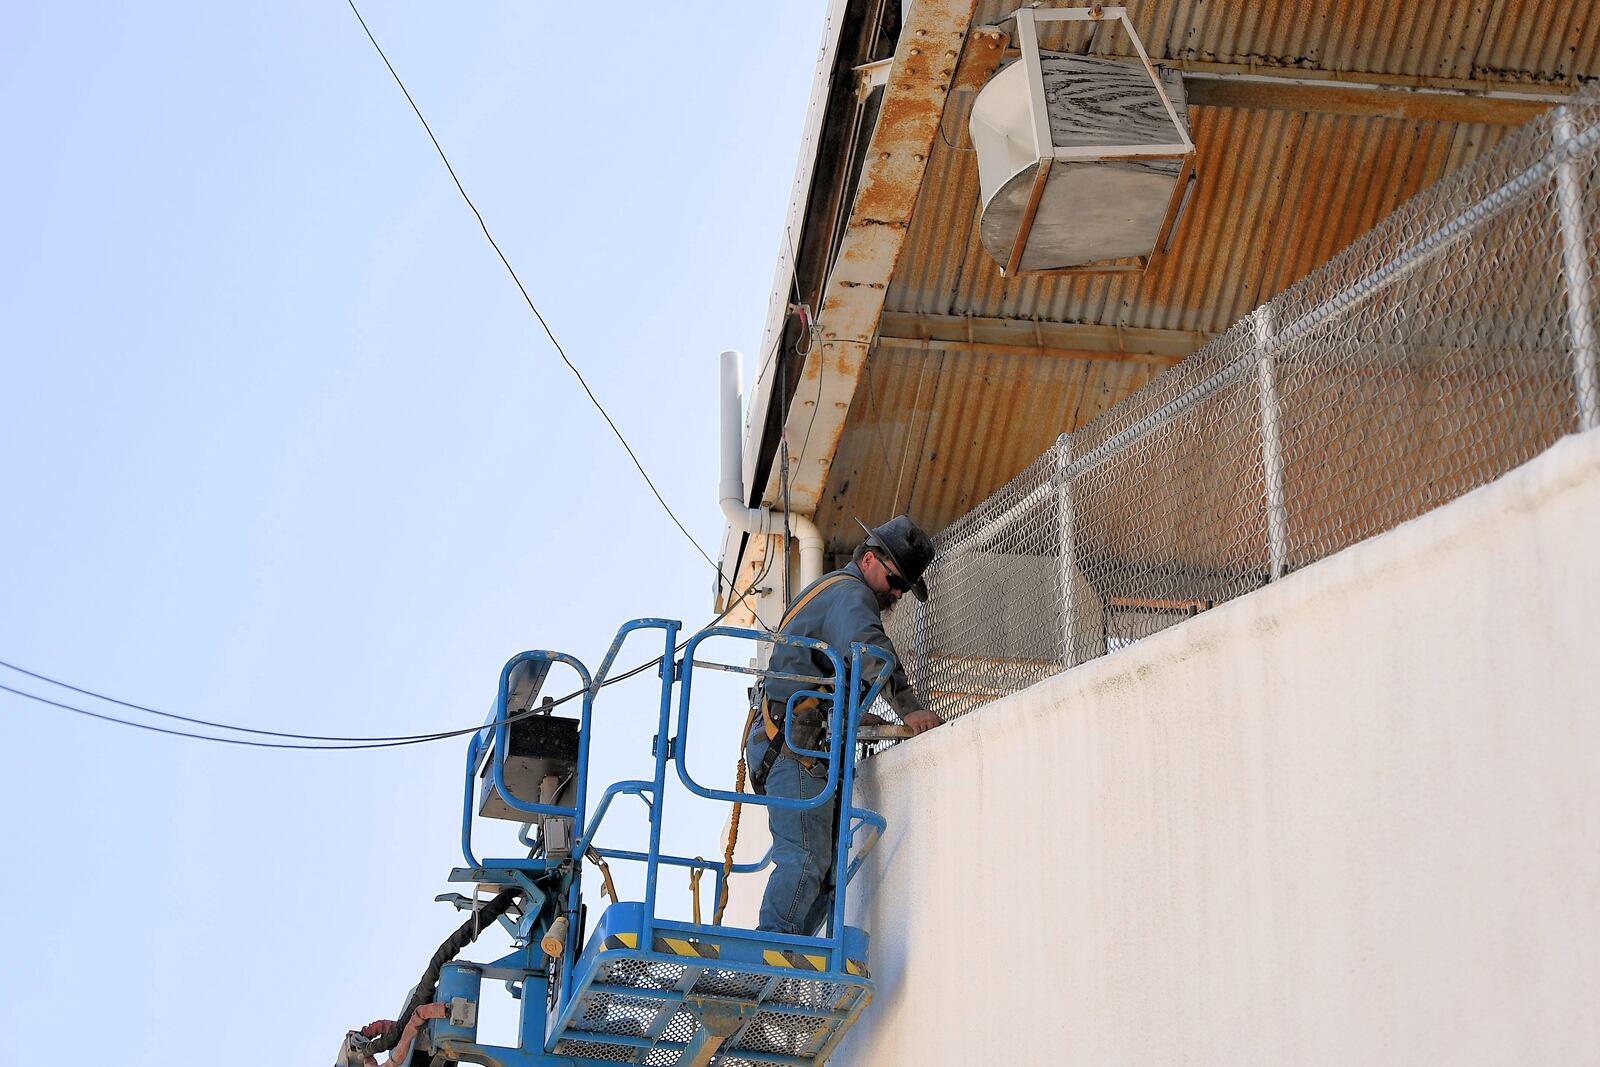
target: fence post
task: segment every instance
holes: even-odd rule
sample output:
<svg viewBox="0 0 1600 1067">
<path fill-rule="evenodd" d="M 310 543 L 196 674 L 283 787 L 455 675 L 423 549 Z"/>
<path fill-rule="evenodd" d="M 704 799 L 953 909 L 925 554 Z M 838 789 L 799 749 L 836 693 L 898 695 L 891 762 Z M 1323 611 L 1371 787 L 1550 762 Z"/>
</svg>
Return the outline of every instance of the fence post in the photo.
<svg viewBox="0 0 1600 1067">
<path fill-rule="evenodd" d="M 931 612 L 935 601 L 921 602 L 909 596 L 912 611 L 911 622 L 913 662 L 909 664 L 902 663 L 908 677 L 915 679 L 914 683 L 921 707 L 927 707 L 929 703 L 927 692 L 931 667 L 932 638 L 931 633 Z"/>
<path fill-rule="evenodd" d="M 1262 305 L 1251 315 L 1255 326 L 1259 407 L 1259 431 L 1261 440 L 1271 581 L 1283 577 L 1287 567 L 1287 520 L 1284 490 L 1284 473 L 1281 438 L 1280 404 L 1271 344 L 1272 326 L 1270 305 Z"/>
<path fill-rule="evenodd" d="M 1054 447 L 1057 454 L 1056 470 L 1058 513 L 1059 561 L 1059 580 L 1061 592 L 1062 627 L 1062 659 L 1065 668 L 1070 669 L 1080 662 L 1079 656 L 1077 594 L 1078 577 L 1076 563 L 1075 514 L 1072 480 L 1066 474 L 1072 455 L 1070 434 L 1064 432 L 1058 438 Z"/>
<path fill-rule="evenodd" d="M 1597 357 L 1597 344 L 1582 186 L 1577 163 L 1571 156 L 1559 160 L 1556 169 L 1557 197 L 1561 224 L 1568 327 L 1572 345 L 1574 384 L 1577 394 L 1580 430 L 1590 430 L 1600 425 L 1600 361 Z M 1555 109 L 1554 148 L 1558 153 L 1577 137 L 1570 109 L 1564 106 Z"/>
</svg>

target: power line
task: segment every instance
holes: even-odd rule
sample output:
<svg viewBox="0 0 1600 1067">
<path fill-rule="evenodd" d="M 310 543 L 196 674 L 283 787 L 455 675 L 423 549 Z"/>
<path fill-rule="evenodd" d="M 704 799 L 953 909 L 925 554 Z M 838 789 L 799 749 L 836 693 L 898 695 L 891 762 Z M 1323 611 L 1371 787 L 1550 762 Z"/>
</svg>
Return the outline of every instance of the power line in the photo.
<svg viewBox="0 0 1600 1067">
<path fill-rule="evenodd" d="M 253 728 L 172 713 L 82 687 L 20 666 L 0 659 L 0 666 L 43 682 L 87 696 L 159 717 L 200 726 L 261 736 L 311 741 L 358 743 L 387 743 L 436 739 L 442 736 L 453 736 L 458 732 L 365 737 L 334 735 L 313 735 Z M 32 695 L 15 689 L 7 690 L 25 696 Z"/>
<path fill-rule="evenodd" d="M 515 722 L 562 705 L 582 695 L 586 691 L 580 689 L 500 719 L 478 725 L 426 734 L 371 738 L 347 738 L 277 732 L 209 722 L 131 704 L 108 697 L 99 698 L 149 712 L 162 717 L 255 735 L 300 739 L 296 741 L 262 741 L 175 729 L 101 713 L 0 683 L 0 690 L 46 705 L 106 722 L 183 738 L 249 747 L 276 749 L 345 751 L 409 746 L 454 738 Z M 662 662 L 664 656 L 658 656 L 620 675 L 605 679 L 602 687 L 620 682 Z M 682 650 L 681 643 L 674 651 Z"/>
<path fill-rule="evenodd" d="M 462 198 L 476 218 L 484 235 L 504 266 L 559 356 L 576 378 L 588 398 L 604 419 L 660 505 L 680 531 L 696 550 L 718 573 L 719 582 L 732 583 L 689 532 L 666 501 L 626 439 L 572 360 L 567 355 L 513 267 L 493 236 L 483 216 L 465 189 L 441 145 L 419 107 L 368 26 L 353 0 L 346 1 L 367 36 L 422 125 Z"/>
<path fill-rule="evenodd" d="M 584 694 L 582 688 L 500 719 L 478 725 L 423 734 L 365 737 L 300 734 L 240 726 L 172 713 L 100 693 L 0 660 L 1 666 L 43 682 L 104 701 L 171 720 L 253 735 L 291 740 L 263 741 L 215 735 L 166 727 L 101 713 L 0 683 L 0 690 L 38 703 L 97 720 L 182 738 L 257 748 L 299 750 L 335 750 L 344 751 L 409 746 L 460 737 L 547 712 Z M 720 623 L 754 591 L 773 566 L 770 556 L 744 593 L 732 599 L 729 605 L 701 629 Z M 601 683 L 601 688 L 627 680 L 663 662 L 664 656 L 657 656 Z M 686 646 L 687 638 L 675 645 L 674 656 Z"/>
<path fill-rule="evenodd" d="M 309 750 L 346 750 L 397 747 L 442 739 L 456 734 L 421 735 L 415 739 L 353 744 L 318 744 L 283 742 L 255 741 L 244 738 L 233 738 L 163 727 L 100 713 L 0 684 L 0 690 L 46 705 L 102 721 L 177 737 L 257 748 Z M 493 725 L 493 723 L 463 731 L 469 733 Z"/>
<path fill-rule="evenodd" d="M 304 734 L 241 726 L 168 712 L 94 691 L 0 660 L 0 665 L 40 681 L 90 697 L 163 718 L 216 729 L 285 740 L 258 741 L 170 728 L 105 714 L 0 683 L 0 690 L 44 705 L 99 720 L 176 737 L 249 747 L 302 750 L 325 749 L 349 750 L 396 747 L 447 739 L 481 731 L 559 706 L 583 694 L 581 689 L 544 704 L 490 723 L 424 734 L 360 737 Z M 696 551 L 717 571 L 719 581 L 737 593 L 737 586 L 698 544 L 664 498 L 628 442 L 557 339 L 476 207 L 422 112 L 352 0 L 346 2 L 418 118 L 464 202 L 473 213 L 483 233 L 555 349 L 622 446 L 659 504 Z M 748 597 L 773 566 L 770 556 L 745 592 L 731 598 L 728 606 L 706 626 L 716 625 Z M 626 680 L 663 661 L 662 655 L 603 682 L 602 687 Z M 673 654 L 683 649 L 687 641 L 678 643 Z"/>
</svg>

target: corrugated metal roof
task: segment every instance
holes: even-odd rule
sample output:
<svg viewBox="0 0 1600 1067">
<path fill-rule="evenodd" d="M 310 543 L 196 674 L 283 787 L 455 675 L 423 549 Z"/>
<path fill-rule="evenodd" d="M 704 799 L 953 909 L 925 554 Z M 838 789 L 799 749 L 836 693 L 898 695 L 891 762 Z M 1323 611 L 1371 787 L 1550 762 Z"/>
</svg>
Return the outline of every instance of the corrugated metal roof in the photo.
<svg viewBox="0 0 1600 1067">
<path fill-rule="evenodd" d="M 1430 106 L 1406 112 L 1423 118 L 1377 117 L 1360 107 L 1296 110 L 1290 105 L 1189 107 L 1198 178 L 1167 249 L 1145 273 L 1003 276 L 978 239 L 978 175 L 966 128 L 973 92 L 952 93 L 911 220 L 903 253 L 886 285 L 885 313 L 1035 321 L 1214 334 L 1319 266 L 1411 196 L 1497 145 L 1508 126 L 1441 120 Z M 855 515 L 873 522 L 907 509 L 933 531 L 945 526 L 1021 470 L 1062 432 L 1080 426 L 1149 381 L 1162 368 L 1144 363 L 877 343 L 854 395 L 816 517 L 835 552 L 847 551 L 856 539 Z M 1600 76 L 1600 21 L 1587 5 L 1540 0 L 1446 0 L 1429 6 L 1370 1 L 1264 4 L 1242 0 L 1135 0 L 1126 7 L 1152 58 L 1200 77 L 1290 76 L 1304 80 L 1492 91 L 1557 89 Z M 1052 28 L 1044 46 L 1128 54 L 1121 33 Z M 1018 6 L 1018 0 L 980 0 L 972 25 L 996 24 Z"/>
<path fill-rule="evenodd" d="M 1330 257 L 1412 195 L 1497 142 L 1505 128 L 1280 111 L 1192 107 L 1189 117 L 1197 153 L 1195 190 L 1165 253 L 1146 275 L 1024 275 L 1007 279 L 977 240 L 978 180 L 974 154 L 939 142 L 914 220 L 907 253 L 890 285 L 888 310 L 1024 318 L 1217 332 Z"/>
<path fill-rule="evenodd" d="M 1600 75 L 1599 25 L 1592 5 L 1561 0 L 1450 0 L 1429 4 L 1371 0 L 1263 3 L 1258 0 L 1134 0 L 1124 5 L 1152 60 L 1190 60 L 1348 74 L 1560 85 Z M 979 6 L 978 22 L 997 22 L 1020 6 L 1015 0 L 987 0 Z M 1105 28 L 1096 36 L 1097 51 L 1128 52 Z M 1057 29 L 1055 39 L 1065 40 L 1087 31 Z"/>
<path fill-rule="evenodd" d="M 885 305 L 891 311 L 1218 332 L 1325 261 L 1411 196 L 1497 144 L 1507 127 L 1299 111 L 1193 106 L 1189 112 L 1198 179 L 1166 252 L 1141 274 L 1027 275 L 1006 279 L 977 239 L 978 176 L 965 128 L 973 94 L 960 94 L 952 101 Z M 932 529 L 943 527 L 1020 470 L 1064 430 L 1074 429 L 1140 387 L 1161 368 L 1138 364 L 954 351 L 920 351 L 883 345 L 872 356 L 865 391 L 855 398 L 817 519 L 837 550 L 854 540 L 852 516 L 877 517 L 908 509 Z M 1421 15 L 1420 6 L 1209 3 L 1129 5 L 1151 56 L 1443 78 L 1495 77 L 1545 84 L 1600 70 L 1594 26 L 1568 5 L 1503 6 L 1494 13 L 1467 4 L 1446 4 Z M 1011 5 L 984 3 L 978 21 L 997 21 Z M 1541 35 L 1522 31 L 1530 20 L 1544 28 Z"/>
<path fill-rule="evenodd" d="M 1144 385 L 1162 368 L 1144 363 L 1041 358 L 1031 356 L 951 351 L 930 353 L 882 344 L 872 355 L 856 398 L 862 418 L 854 408 L 834 464 L 834 474 L 816 518 L 828 541 L 841 547 L 852 542 L 858 529 L 851 518 L 883 517 L 908 510 L 931 529 L 941 529 L 990 494 L 996 471 L 1018 472 L 1050 445 L 1064 428 L 1087 421 Z"/>
</svg>

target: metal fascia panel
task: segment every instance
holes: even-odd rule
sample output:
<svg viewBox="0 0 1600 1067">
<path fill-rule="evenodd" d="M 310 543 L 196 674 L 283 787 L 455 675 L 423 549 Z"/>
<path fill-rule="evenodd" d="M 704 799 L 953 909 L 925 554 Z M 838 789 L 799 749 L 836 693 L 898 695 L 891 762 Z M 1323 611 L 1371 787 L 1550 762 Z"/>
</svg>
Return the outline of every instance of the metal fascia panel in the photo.
<svg viewBox="0 0 1600 1067">
<path fill-rule="evenodd" d="M 889 282 L 905 245 L 911 216 L 917 201 L 976 0 L 917 0 L 901 33 L 876 127 L 873 132 L 851 214 L 818 316 L 823 338 L 805 361 L 795 399 L 786 416 L 785 427 L 794 456 L 789 489 L 790 506 L 799 513 L 812 514 L 820 500 L 861 371 L 878 326 Z M 765 490 L 768 500 L 779 494 L 779 471 L 774 471 Z"/>
<path fill-rule="evenodd" d="M 830 0 L 824 27 L 784 231 L 798 235 L 802 231 L 826 112 L 836 53 L 850 0 Z M 774 390 L 773 375 L 761 373 L 759 359 L 770 351 L 783 331 L 794 271 L 788 239 L 780 240 L 780 248 L 758 360 L 758 371 L 745 405 L 743 483 L 748 488 L 757 462 L 760 429 L 764 426 Z M 735 581 L 740 581 L 739 559 L 745 538 L 744 532 L 725 525 L 718 559 L 721 572 Z M 726 608 L 727 587 L 718 581 L 714 601 L 717 611 Z M 754 617 L 747 612 L 730 620 L 730 624 L 748 624 Z"/>
</svg>

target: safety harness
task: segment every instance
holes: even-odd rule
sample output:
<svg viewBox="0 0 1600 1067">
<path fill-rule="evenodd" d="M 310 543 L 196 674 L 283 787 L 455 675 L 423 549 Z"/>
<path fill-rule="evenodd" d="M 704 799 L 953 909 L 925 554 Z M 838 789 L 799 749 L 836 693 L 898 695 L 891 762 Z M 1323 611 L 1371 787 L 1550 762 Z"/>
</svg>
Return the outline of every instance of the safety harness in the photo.
<svg viewBox="0 0 1600 1067">
<path fill-rule="evenodd" d="M 735 791 L 743 793 L 748 773 L 753 791 L 764 796 L 766 780 L 779 755 L 786 751 L 808 769 L 815 765 L 816 758 L 796 755 L 783 739 L 786 703 L 767 699 L 763 687 L 758 688 L 740 737 L 740 758 L 737 765 Z M 734 802 L 724 854 L 722 888 L 714 911 L 713 924 L 720 924 L 728 899 L 729 883 L 738 836 L 742 803 Z M 801 611 L 819 594 L 842 581 L 861 579 L 841 570 L 827 576 L 814 585 L 786 611 L 777 629 L 782 634 Z M 769 743 L 761 761 L 755 769 L 748 769 L 744 755 L 744 743 L 753 728 L 758 714 L 762 717 L 765 736 Z M 807 697 L 795 704 L 796 715 L 815 713 L 821 703 L 816 697 Z M 803 747 L 820 747 L 820 728 L 817 737 L 802 740 Z"/>
<path fill-rule="evenodd" d="M 803 756 L 793 751 L 784 739 L 784 722 L 787 711 L 786 702 L 767 698 L 764 686 L 759 689 L 742 737 L 748 737 L 757 712 L 761 715 L 765 736 L 769 743 L 761 761 L 751 772 L 750 779 L 754 792 L 764 795 L 766 781 L 779 755 L 787 753 L 808 770 L 818 762 L 818 758 Z M 822 701 L 810 695 L 797 702 L 794 707 L 797 728 L 804 722 L 807 729 L 806 736 L 796 738 L 804 748 L 820 748 L 824 728 L 818 717 Z M 788 609 L 778 627 L 778 633 L 784 633 L 801 611 L 819 594 L 843 581 L 856 580 L 852 574 L 840 571 L 826 577 L 817 583 Z"/>
</svg>

